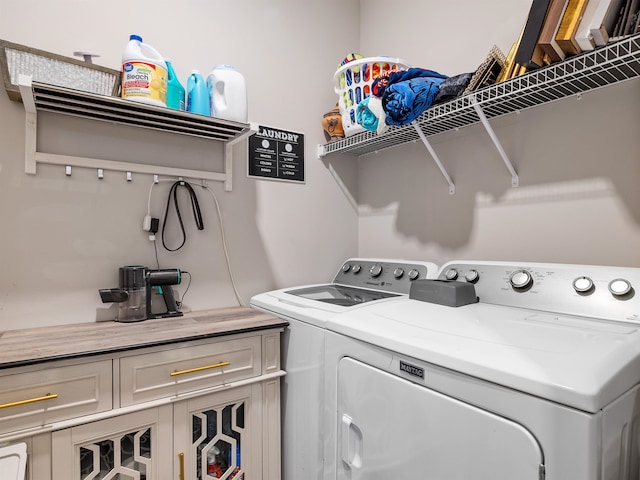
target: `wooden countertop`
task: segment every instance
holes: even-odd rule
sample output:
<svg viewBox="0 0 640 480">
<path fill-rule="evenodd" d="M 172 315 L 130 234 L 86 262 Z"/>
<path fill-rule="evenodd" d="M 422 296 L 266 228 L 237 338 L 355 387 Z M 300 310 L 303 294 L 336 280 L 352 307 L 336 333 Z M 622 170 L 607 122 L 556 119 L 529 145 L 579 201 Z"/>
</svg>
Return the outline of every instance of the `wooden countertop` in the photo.
<svg viewBox="0 0 640 480">
<path fill-rule="evenodd" d="M 49 327 L 15 330 L 0 332 L 0 368 L 4 368 L 27 365 L 52 360 L 85 356 L 206 338 L 287 326 L 288 322 L 277 317 L 245 307 L 231 307 L 190 313 L 181 317 L 157 319 L 152 319 L 134 323 L 102 322 L 65 325 Z"/>
</svg>

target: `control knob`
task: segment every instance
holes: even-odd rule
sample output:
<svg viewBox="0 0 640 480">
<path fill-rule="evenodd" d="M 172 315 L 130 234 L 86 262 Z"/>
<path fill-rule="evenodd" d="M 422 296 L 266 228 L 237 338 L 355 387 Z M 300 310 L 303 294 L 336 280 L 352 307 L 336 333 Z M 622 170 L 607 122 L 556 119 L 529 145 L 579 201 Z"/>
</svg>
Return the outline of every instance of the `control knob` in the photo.
<svg viewBox="0 0 640 480">
<path fill-rule="evenodd" d="M 578 293 L 585 293 L 591 291 L 593 287 L 593 282 L 591 278 L 584 276 L 575 278 L 573 282 L 573 286 L 574 290 Z"/>
<path fill-rule="evenodd" d="M 374 266 L 371 266 L 369 271 L 372 277 L 378 277 L 382 272 L 382 268 L 380 265 L 376 264 L 372 265 Z"/>
<path fill-rule="evenodd" d="M 451 269 L 447 269 L 445 272 L 445 278 L 448 280 L 454 280 L 458 277 L 458 273 L 456 269 L 452 268 Z"/>
<path fill-rule="evenodd" d="M 611 281 L 608 285 L 609 291 L 615 296 L 623 296 L 629 293 L 632 289 L 631 283 L 627 279 L 618 278 Z"/>
<path fill-rule="evenodd" d="M 351 271 L 355 274 L 358 274 L 361 270 L 361 265 L 357 264 L 355 264 L 351 267 Z"/>
<path fill-rule="evenodd" d="M 509 281 L 513 289 L 518 290 L 524 290 L 528 288 L 533 284 L 533 279 L 531 273 L 525 270 L 519 270 L 510 275 Z"/>
<path fill-rule="evenodd" d="M 342 266 L 342 270 L 344 273 L 348 273 L 351 267 L 348 263 L 346 263 Z"/>
<path fill-rule="evenodd" d="M 475 284 L 479 279 L 479 273 L 476 269 L 471 269 L 465 273 L 465 279 L 467 282 Z"/>
<path fill-rule="evenodd" d="M 394 270 L 393 274 L 396 279 L 401 279 L 404 274 L 404 269 L 399 267 Z"/>
<path fill-rule="evenodd" d="M 419 271 L 416 269 L 412 269 L 408 272 L 408 276 L 411 281 L 416 280 L 419 276 Z"/>
</svg>

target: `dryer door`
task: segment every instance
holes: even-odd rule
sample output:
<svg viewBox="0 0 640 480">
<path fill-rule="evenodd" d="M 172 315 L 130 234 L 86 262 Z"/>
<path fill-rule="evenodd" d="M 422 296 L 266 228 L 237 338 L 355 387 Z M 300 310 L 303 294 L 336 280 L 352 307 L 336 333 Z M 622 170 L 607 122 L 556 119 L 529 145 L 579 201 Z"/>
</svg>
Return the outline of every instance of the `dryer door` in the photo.
<svg viewBox="0 0 640 480">
<path fill-rule="evenodd" d="M 388 480 L 394 478 L 418 478 L 426 480 L 538 480 L 544 460 L 539 444 L 528 430 L 514 422 L 393 375 L 350 358 L 342 358 L 338 367 L 338 457 L 336 479 L 341 480 Z"/>
</svg>

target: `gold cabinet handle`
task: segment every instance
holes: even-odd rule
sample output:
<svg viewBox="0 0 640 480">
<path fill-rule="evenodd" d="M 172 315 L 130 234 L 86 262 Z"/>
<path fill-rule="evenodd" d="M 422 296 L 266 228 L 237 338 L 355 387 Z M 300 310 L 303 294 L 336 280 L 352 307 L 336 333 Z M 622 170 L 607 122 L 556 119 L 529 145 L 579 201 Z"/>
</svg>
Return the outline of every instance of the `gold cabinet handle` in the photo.
<svg viewBox="0 0 640 480">
<path fill-rule="evenodd" d="M 25 405 L 42 401 L 50 400 L 58 398 L 58 394 L 47 394 L 44 396 L 38 397 L 4 404 L 0 404 L 0 409 L 13 407 L 18 406 Z"/>
<path fill-rule="evenodd" d="M 180 452 L 178 456 L 179 456 L 179 466 L 180 470 L 179 475 L 180 480 L 184 480 L 185 479 L 184 472 L 184 453 L 182 452 Z"/>
<path fill-rule="evenodd" d="M 195 372 L 211 369 L 218 368 L 230 365 L 230 362 L 220 362 L 220 363 L 204 366 L 185 370 L 179 371 L 175 371 L 170 373 L 170 376 L 175 376 L 182 375 Z"/>
</svg>

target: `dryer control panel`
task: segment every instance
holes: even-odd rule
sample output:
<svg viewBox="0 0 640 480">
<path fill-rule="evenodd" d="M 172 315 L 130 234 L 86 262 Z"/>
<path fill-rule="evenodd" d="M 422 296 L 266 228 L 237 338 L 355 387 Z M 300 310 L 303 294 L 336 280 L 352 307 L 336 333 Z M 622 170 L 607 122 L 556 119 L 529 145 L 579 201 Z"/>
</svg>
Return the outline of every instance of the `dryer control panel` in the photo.
<svg viewBox="0 0 640 480">
<path fill-rule="evenodd" d="M 629 322 L 640 323 L 640 268 L 564 264 L 455 261 L 445 264 L 440 270 L 437 278 L 467 282 L 474 284 L 480 303 L 487 303 L 527 308 L 552 312 Z"/>
<path fill-rule="evenodd" d="M 420 279 L 432 279 L 437 277 L 438 269 L 434 263 L 399 260 L 392 260 L 365 258 L 353 258 L 344 262 L 334 279 L 333 283 L 371 289 L 408 294 L 413 281 Z"/>
</svg>

